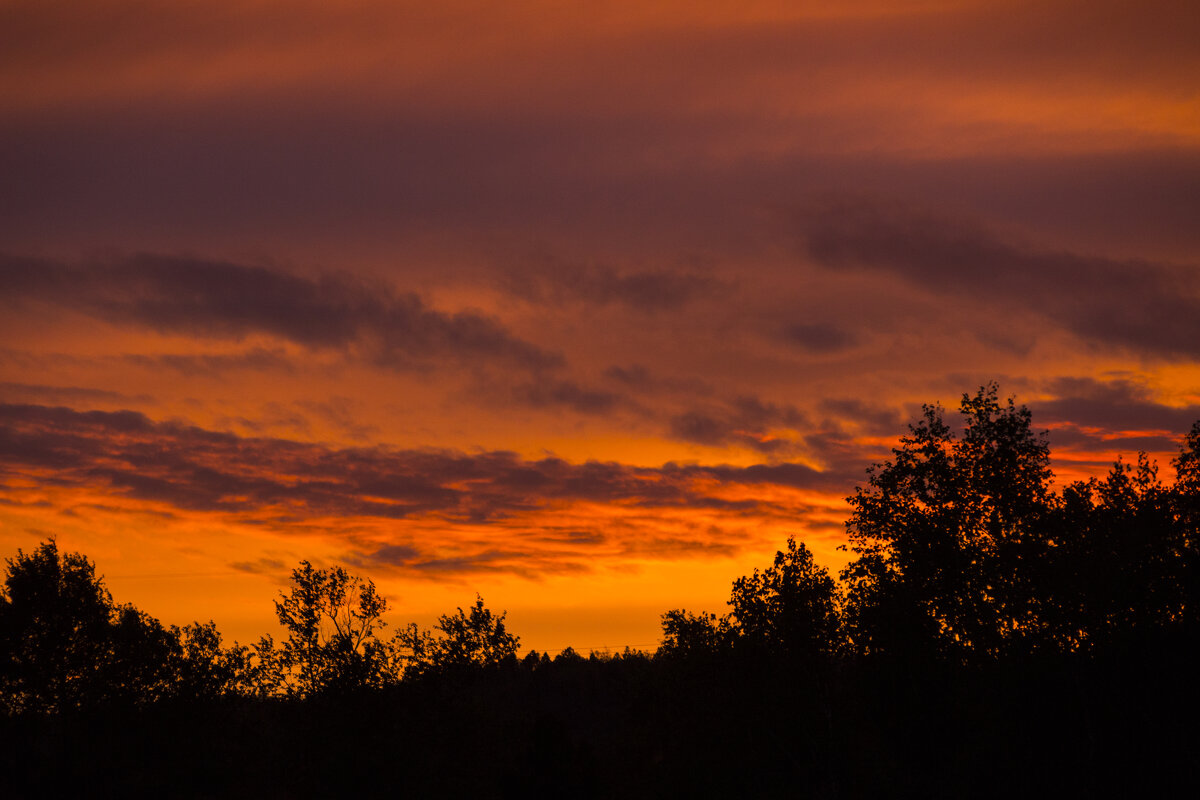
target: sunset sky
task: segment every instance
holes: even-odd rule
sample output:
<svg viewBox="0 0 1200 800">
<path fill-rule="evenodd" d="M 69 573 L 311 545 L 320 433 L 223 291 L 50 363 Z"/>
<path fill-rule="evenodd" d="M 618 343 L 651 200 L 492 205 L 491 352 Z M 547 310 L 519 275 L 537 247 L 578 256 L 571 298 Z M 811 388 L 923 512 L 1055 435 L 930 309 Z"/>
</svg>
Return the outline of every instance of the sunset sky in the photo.
<svg viewBox="0 0 1200 800">
<path fill-rule="evenodd" d="M 1196 2 L 1056 2 L 470 2 L 210 0 L 0 0 L 0 556 L 49 538 L 94 559 L 114 595 L 174 625 L 213 618 L 229 641 L 276 631 L 272 603 L 300 558 L 373 578 L 392 603 L 391 622 L 426 624 L 481 594 L 530 648 L 654 648 L 667 608 L 723 611 L 732 579 L 762 565 L 794 533 L 832 570 L 843 565 L 845 499 L 929 401 L 952 408 L 990 379 L 1048 428 L 1058 483 L 1104 472 L 1117 454 L 1155 453 L 1163 470 L 1200 410 L 1200 10 Z"/>
</svg>

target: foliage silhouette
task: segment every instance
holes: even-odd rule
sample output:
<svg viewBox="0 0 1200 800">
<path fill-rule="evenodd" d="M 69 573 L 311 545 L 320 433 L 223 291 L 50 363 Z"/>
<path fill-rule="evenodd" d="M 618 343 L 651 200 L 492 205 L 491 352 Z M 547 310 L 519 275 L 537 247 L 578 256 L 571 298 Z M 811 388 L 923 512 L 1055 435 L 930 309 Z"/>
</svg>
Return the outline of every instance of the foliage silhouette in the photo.
<svg viewBox="0 0 1200 800">
<path fill-rule="evenodd" d="M 662 614 L 663 639 L 658 653 L 665 658 L 710 657 L 734 650 L 762 656 L 793 658 L 831 657 L 841 648 L 841 597 L 838 588 L 826 569 L 816 564 L 806 546 L 789 536 L 786 551 L 777 551 L 771 566 L 761 572 L 756 568 L 751 575 L 739 578 L 734 582 L 729 603 L 732 613 L 722 617 L 703 612 L 697 616 L 679 608 Z"/>
<path fill-rule="evenodd" d="M 255 690 L 250 680 L 253 673 L 250 648 L 235 643 L 227 648 L 222 645 L 222 637 L 213 621 L 205 623 L 195 622 L 182 627 L 172 626 L 168 630 L 177 643 L 172 649 L 172 678 L 178 696 L 182 698 L 205 701 L 248 694 Z"/>
<path fill-rule="evenodd" d="M 732 621 L 728 616 L 718 618 L 715 614 L 704 612 L 696 615 L 681 609 L 673 609 L 664 613 L 661 618 L 663 637 L 658 652 L 659 658 L 677 658 L 681 659 L 710 658 L 726 651 L 731 648 L 736 635 Z"/>
<path fill-rule="evenodd" d="M 505 625 L 506 611 L 497 616 L 485 607 L 482 597 L 478 596 L 475 603 L 468 612 L 459 607 L 454 615 L 442 615 L 432 631 L 421 631 L 415 623 L 399 632 L 395 639 L 396 648 L 404 653 L 407 663 L 405 677 L 416 677 L 461 672 L 474 669 L 516 665 L 520 638 L 509 633 Z"/>
<path fill-rule="evenodd" d="M 848 587 L 846 617 L 850 643 L 859 654 L 930 654 L 966 661 L 990 660 L 1019 653 L 1094 651 L 1166 634 L 1176 628 L 1196 627 L 1200 606 L 1197 601 L 1197 471 L 1200 424 L 1192 428 L 1176 461 L 1176 486 L 1165 487 L 1144 453 L 1131 465 L 1119 459 L 1105 478 L 1070 484 L 1059 493 L 1052 492 L 1046 435 L 1033 432 L 1028 408 L 998 402 L 995 383 L 962 398 L 963 436 L 956 438 L 937 407 L 925 406 L 923 417 L 893 451 L 894 459 L 868 470 L 868 483 L 850 498 L 849 538 L 856 557 L 842 573 Z"/>
<path fill-rule="evenodd" d="M 744 644 L 765 652 L 791 656 L 832 655 L 839 649 L 841 638 L 840 592 L 826 569 L 816 564 L 806 546 L 789 536 L 786 551 L 777 551 L 772 565 L 760 573 L 758 569 L 735 581 L 729 602 L 739 639 Z"/>
<path fill-rule="evenodd" d="M 1188 499 L 1187 488 L 1168 489 L 1158 479 L 1156 467 L 1140 454 L 1136 466 L 1119 460 L 1104 479 L 1076 483 L 1064 489 L 1053 539 L 1054 547 L 1045 560 L 1055 569 L 1044 592 L 1046 621 L 1057 644 L 1068 649 L 1088 650 L 1117 646 L 1124 640 L 1181 624 L 1197 613 L 1188 598 L 1195 575 L 1195 560 L 1189 554 L 1189 539 L 1194 539 L 1176 501 Z"/>
<path fill-rule="evenodd" d="M 266 695 L 279 693 L 301 697 L 382 687 L 398 679 L 395 654 L 391 644 L 378 639 L 377 632 L 387 625 L 381 618 L 389 604 L 376 591 L 374 583 L 349 574 L 341 567 L 317 569 L 305 559 L 292 573 L 292 588 L 275 602 L 277 617 L 289 635 L 278 647 L 270 636 L 264 636 L 255 647 L 256 665 L 253 681 L 259 693 Z"/>
<path fill-rule="evenodd" d="M 894 459 L 868 469 L 868 483 L 848 499 L 852 513 L 846 525 L 855 559 L 842 574 L 848 586 L 847 621 L 854 648 L 862 653 L 930 647 L 955 657 L 994 657 L 1036 629 L 1036 601 L 1022 565 L 1040 552 L 1050 503 L 1049 450 L 1044 433 L 1034 433 L 1028 408 L 998 402 L 996 384 L 989 384 L 972 397 L 963 395 L 960 411 L 965 421 L 961 438 L 943 421 L 940 407 L 925 405 L 922 417 L 893 451 Z"/>
<path fill-rule="evenodd" d="M 1179 531 L 1174 540 L 1180 562 L 1177 586 L 1185 613 L 1182 623 L 1195 627 L 1200 627 L 1200 421 L 1196 421 L 1186 436 L 1179 455 L 1173 462 L 1176 474 L 1176 480 L 1170 499 Z"/>
<path fill-rule="evenodd" d="M 95 574 L 95 564 L 76 552 L 61 555 L 53 538 L 28 555 L 19 549 L 15 558 L 8 559 L 4 590 L 0 597 L 0 635 L 3 639 L 3 695 L 9 710 L 57 712 L 97 704 L 109 693 L 110 687 L 95 678 L 103 669 L 112 680 L 112 619 L 116 611 L 111 596 Z"/>
<path fill-rule="evenodd" d="M 89 558 L 77 553 L 60 553 L 52 538 L 29 555 L 19 550 L 15 558 L 8 559 L 4 590 L 0 594 L 0 703 L 9 713 L 78 711 L 113 704 L 139 706 L 167 699 L 211 699 L 238 690 L 245 680 L 246 654 L 245 648 L 222 649 L 214 623 L 165 628 L 159 621 L 130 605 L 116 606 Z"/>
</svg>

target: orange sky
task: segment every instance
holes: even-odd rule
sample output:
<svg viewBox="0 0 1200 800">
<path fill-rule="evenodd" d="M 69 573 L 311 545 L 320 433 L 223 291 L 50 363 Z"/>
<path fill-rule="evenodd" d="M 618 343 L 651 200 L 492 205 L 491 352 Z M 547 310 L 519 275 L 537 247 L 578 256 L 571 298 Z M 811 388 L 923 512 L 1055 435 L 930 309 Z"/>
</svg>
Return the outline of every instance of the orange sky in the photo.
<svg viewBox="0 0 1200 800">
<path fill-rule="evenodd" d="M 393 622 L 428 622 L 479 594 L 537 649 L 655 646 L 659 614 L 672 607 L 721 611 L 733 579 L 760 565 L 794 533 L 828 566 L 840 566 L 844 499 L 928 401 L 955 407 L 959 396 L 994 378 L 1049 430 L 1059 481 L 1101 473 L 1118 453 L 1152 452 L 1164 467 L 1200 407 L 1200 17 L 1193 3 L 1050 2 L 658 3 L 561 3 L 247 2 L 0 2 L 0 550 L 10 555 L 49 536 L 94 558 L 115 596 L 174 624 L 213 617 L 228 638 L 249 641 L 274 628 L 271 601 L 299 559 L 345 564 L 376 581 L 393 602 Z"/>
</svg>

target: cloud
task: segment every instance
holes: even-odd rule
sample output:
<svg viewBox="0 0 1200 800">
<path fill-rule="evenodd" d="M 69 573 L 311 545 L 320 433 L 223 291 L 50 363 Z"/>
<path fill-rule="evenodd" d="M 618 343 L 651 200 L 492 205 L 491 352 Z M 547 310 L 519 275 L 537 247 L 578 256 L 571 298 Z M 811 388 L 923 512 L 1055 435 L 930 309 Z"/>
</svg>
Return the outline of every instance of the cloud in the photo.
<svg viewBox="0 0 1200 800">
<path fill-rule="evenodd" d="M 368 441 L 380 431 L 377 426 L 360 422 L 358 411 L 362 405 L 360 401 L 340 396 L 334 396 L 325 401 L 302 400 L 295 403 L 301 408 L 313 414 L 344 434 L 349 439 L 362 442 Z"/>
<path fill-rule="evenodd" d="M 1200 356 L 1200 284 L 1196 270 L 1147 261 L 1122 260 L 1016 246 L 966 222 L 923 215 L 899 207 L 851 201 L 828 206 L 811 219 L 807 234 L 808 252 L 816 262 L 830 269 L 864 268 L 892 273 L 922 291 L 995 307 L 1014 317 L 1031 312 L 1052 324 L 1062 326 L 1087 341 L 1163 358 L 1192 358 Z"/>
<path fill-rule="evenodd" d="M 220 378 L 230 372 L 244 370 L 257 372 L 276 371 L 290 374 L 295 372 L 295 364 L 283 348 L 273 348 L 253 347 L 241 352 L 227 353 L 183 354 L 172 353 L 151 355 L 137 354 L 126 354 L 121 358 L 129 364 L 156 370 L 168 369 L 187 376 L 202 375 L 208 377 Z"/>
<path fill-rule="evenodd" d="M 590 388 L 568 380 L 540 380 L 532 382 L 519 384 L 512 389 L 513 398 L 533 408 L 564 408 L 580 413 L 592 415 L 607 415 L 626 403 L 621 395 L 601 389 Z"/>
<path fill-rule="evenodd" d="M 857 398 L 823 398 L 818 405 L 821 411 L 832 416 L 841 425 L 847 424 L 869 435 L 880 436 L 897 436 L 906 430 L 907 420 L 897 409 L 869 403 Z"/>
<path fill-rule="evenodd" d="M 389 563 L 395 565 L 403 565 L 418 559 L 420 555 L 420 551 L 410 545 L 388 544 L 379 547 L 368 556 L 369 560 L 378 563 Z"/>
<path fill-rule="evenodd" d="M 258 333 L 273 336 L 307 348 L 353 352 L 383 367 L 415 367 L 447 360 L 462 363 L 493 361 L 534 371 L 560 366 L 563 358 L 513 336 L 496 319 L 471 310 L 449 313 L 429 308 L 419 296 L 345 274 L 329 274 L 308 278 L 264 267 L 164 255 L 142 254 L 78 265 L 0 254 L 0 292 L 9 303 L 33 302 L 66 308 L 118 324 L 133 325 L 169 334 L 184 334 L 202 338 L 239 340 Z M 256 357 L 273 361 L 265 350 Z"/>
<path fill-rule="evenodd" d="M 234 569 L 243 572 L 255 574 L 276 575 L 282 574 L 286 571 L 286 566 L 283 561 L 276 559 L 263 557 L 254 561 L 231 562 L 229 566 Z"/>
<path fill-rule="evenodd" d="M 437 519 L 448 524 L 485 524 L 501 522 L 515 515 L 576 503 L 655 509 L 751 510 L 771 500 L 724 497 L 719 486 L 827 487 L 823 473 L 801 465 L 781 464 L 761 467 L 691 466 L 636 467 L 612 462 L 571 463 L 555 458 L 528 460 L 503 450 L 477 453 L 434 449 L 400 450 L 378 447 L 337 449 L 281 439 L 237 436 L 170 422 L 155 422 L 136 412 L 86 412 L 40 406 L 0 405 L 0 473 L 54 486 L 95 488 L 125 498 L 186 510 L 227 514 L 279 523 L 338 516 L 399 520 L 409 518 Z"/>
<path fill-rule="evenodd" d="M 80 402 L 89 403 L 106 402 L 110 403 L 151 402 L 152 398 L 147 395 L 130 396 L 124 393 L 90 387 L 62 386 L 53 386 L 12 382 L 0 382 L 0 391 L 9 401 L 20 400 L 57 403 L 66 402 Z"/>
<path fill-rule="evenodd" d="M 669 422 L 670 434 L 676 438 L 694 443 L 712 446 L 738 444 L 766 453 L 776 452 L 791 447 L 790 441 L 777 435 L 779 429 L 798 429 L 807 423 L 805 415 L 793 406 L 767 403 L 753 396 L 741 396 L 726 404 L 720 405 L 712 404 L 705 408 L 688 410 L 674 415 Z"/>
<path fill-rule="evenodd" d="M 538 557 L 536 553 L 522 550 L 487 550 L 469 554 L 413 560 L 405 565 L 408 569 L 427 576 L 440 576 L 448 574 L 507 573 L 516 574 L 527 579 L 536 580 L 552 574 L 567 574 L 588 572 L 591 568 L 583 563 L 569 559 Z"/>
<path fill-rule="evenodd" d="M 840 327 L 827 323 L 795 323 L 786 328 L 783 335 L 786 341 L 797 344 L 813 353 L 824 354 L 838 352 L 849 348 L 857 343 L 858 338 L 855 334 Z"/>
<path fill-rule="evenodd" d="M 712 384 L 697 377 L 675 377 L 658 375 L 642 364 L 631 364 L 627 366 L 611 365 L 603 371 L 604 378 L 629 390 L 635 391 L 640 395 L 656 395 L 661 394 L 680 395 L 692 398 L 707 398 L 715 394 L 715 388 Z"/>
<path fill-rule="evenodd" d="M 564 263 L 556 259 L 545 257 L 507 271 L 501 285 L 513 294 L 532 303 L 560 305 L 567 301 L 599 305 L 622 305 L 646 313 L 659 312 L 678 309 L 695 298 L 713 295 L 721 286 L 720 282 L 709 276 L 682 270 L 619 270 L 608 265 Z"/>
<path fill-rule="evenodd" d="M 215 524 L 262 527 L 291 536 L 329 535 L 342 541 L 348 562 L 433 579 L 482 573 L 506 573 L 529 578 L 627 565 L 629 559 L 683 559 L 735 553 L 772 526 L 823 523 L 829 514 L 805 499 L 805 492 L 845 491 L 845 475 L 791 463 L 746 466 L 667 463 L 657 467 L 593 461 L 576 463 L 556 458 L 527 459 L 510 452 L 370 447 L 338 448 L 277 438 L 240 436 L 173 422 L 158 422 L 136 412 L 100 412 L 31 405 L 0 405 L 0 502 L 49 502 L 79 517 L 94 512 L 99 497 L 109 514 L 156 514 L 165 519 L 205 518 Z M 234 569 L 275 574 L 280 570 L 274 561 L 234 563 Z"/>
<path fill-rule="evenodd" d="M 648 264 L 637 244 L 670 233 L 682 249 L 705 252 L 715 239 L 742 262 L 761 237 L 762 212 L 824 188 L 894 191 L 1040 222 L 1048 213 L 1098 230 L 1137 224 L 1126 242 L 1145 241 L 1146 225 L 1195 245 L 1197 158 L 1192 96 L 1197 74 L 1197 22 L 1184 3 L 992 3 L 840 4 L 836 11 L 807 4 L 729 4 L 695 13 L 617 3 L 601 14 L 547 13 L 541 6 L 484 10 L 452 2 L 414 15 L 408 3 L 319 4 L 214 2 L 199 9 L 124 0 L 78 0 L 67 11 L 52 3 L 24 3 L 0 25 L 0 108 L 1 238 L 14 246 L 175 239 L 187 247 L 254 240 L 296 259 L 331 258 L 353 240 L 393 246 L 397 262 L 405 260 L 409 236 L 430 232 L 456 244 L 518 231 L 522 243 L 587 235 L 586 258 L 604 243 L 618 265 Z M 678 290 L 627 286 L 636 275 L 661 284 L 675 269 L 622 268 L 588 278 L 602 291 L 657 303 L 678 301 Z M 404 269 L 446 270 L 438 259 Z"/>
<path fill-rule="evenodd" d="M 1050 382 L 1048 388 L 1056 397 L 1051 400 L 1039 402 L 1034 410 L 1038 420 L 1044 420 L 1052 426 L 1051 437 L 1056 444 L 1104 452 L 1117 448 L 1128 450 L 1138 449 L 1150 452 L 1169 452 L 1178 450 L 1180 438 L 1200 417 L 1200 405 L 1174 406 L 1156 401 L 1150 389 L 1131 380 L 1119 379 L 1103 381 L 1088 377 L 1062 377 Z"/>
</svg>

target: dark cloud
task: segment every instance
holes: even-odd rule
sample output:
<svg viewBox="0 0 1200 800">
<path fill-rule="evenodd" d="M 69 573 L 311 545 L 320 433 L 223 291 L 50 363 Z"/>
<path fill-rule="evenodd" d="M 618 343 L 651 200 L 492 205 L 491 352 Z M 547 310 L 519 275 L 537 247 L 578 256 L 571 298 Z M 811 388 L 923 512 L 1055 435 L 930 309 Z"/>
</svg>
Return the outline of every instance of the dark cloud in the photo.
<svg viewBox="0 0 1200 800">
<path fill-rule="evenodd" d="M 541 380 L 518 385 L 512 389 L 513 397 L 523 404 L 536 408 L 550 408 L 567 409 L 580 413 L 594 415 L 607 415 L 626 403 L 620 394 L 600 389 L 590 388 L 568 380 Z"/>
<path fill-rule="evenodd" d="M 608 367 L 604 373 L 605 377 L 616 382 L 632 387 L 642 389 L 653 385 L 654 381 L 650 371 L 645 365 L 635 364 L 625 367 L 615 365 Z"/>
<path fill-rule="evenodd" d="M 384 367 L 412 367 L 444 360 L 459 362 L 493 361 L 534 370 L 561 365 L 563 358 L 512 336 L 496 319 L 471 311 L 448 313 L 430 309 L 417 295 L 396 293 L 391 287 L 343 274 L 327 274 L 313 279 L 263 267 L 159 255 L 143 254 L 79 265 L 0 254 L 0 292 L 9 303 L 34 302 L 67 308 L 119 324 L 137 325 L 166 333 L 235 340 L 257 333 L 275 336 L 309 348 L 328 348 L 355 352 Z"/>
<path fill-rule="evenodd" d="M 1128 459 L 1138 452 L 1161 454 L 1168 460 L 1173 460 L 1179 449 L 1179 437 L 1163 435 L 1111 434 L 1101 434 L 1071 425 L 1052 427 L 1048 432 L 1048 438 L 1052 451 L 1074 451 L 1069 464 L 1077 470 L 1082 469 L 1095 474 L 1101 474 L 1111 466 L 1113 459 L 1105 457 L 1080 458 L 1079 453 L 1103 453 L 1116 451 L 1114 455 Z"/>
<path fill-rule="evenodd" d="M 574 545 L 601 545 L 609 540 L 609 536 L 603 531 L 598 529 L 592 530 L 585 530 L 574 527 L 570 528 L 556 528 L 552 526 L 543 526 L 539 532 L 538 539 L 548 543 Z"/>
<path fill-rule="evenodd" d="M 372 552 L 363 556 L 364 562 L 387 564 L 398 566 L 402 566 L 415 561 L 421 556 L 420 551 L 410 545 L 394 544 L 387 544 L 379 547 Z"/>
<path fill-rule="evenodd" d="M 827 323 L 797 323 L 787 327 L 783 334 L 786 341 L 797 344 L 813 353 L 824 354 L 842 351 L 856 344 L 859 339 L 855 334 L 840 327 Z"/>
<path fill-rule="evenodd" d="M 675 415 L 669 421 L 670 435 L 682 440 L 712 446 L 738 444 L 766 453 L 778 452 L 790 448 L 791 442 L 777 437 L 773 433 L 777 428 L 796 429 L 804 426 L 807 421 L 805 415 L 793 406 L 767 403 L 753 396 L 742 396 L 722 405 L 711 405 L 703 409 L 691 409 Z"/>
<path fill-rule="evenodd" d="M 0 239 L 11 243 L 142 241 L 185 230 L 186 245 L 251 238 L 303 255 L 323 236 L 326 254 L 352 237 L 396 243 L 396 231 L 445 230 L 457 241 L 480 231 L 532 231 L 536 240 L 587 230 L 593 243 L 685 227 L 683 242 L 718 238 L 737 253 L 761 231 L 746 222 L 810 190 L 890 191 L 1035 221 L 1051 216 L 1096 234 L 1116 225 L 1136 244 L 1148 232 L 1197 243 L 1197 156 L 1189 129 L 1163 124 L 1197 83 L 1196 18 L 1186 2 L 966 4 L 907 13 L 772 11 L 769 22 L 734 5 L 698 20 L 685 14 L 631 18 L 607 29 L 592 15 L 560 15 L 550 26 L 533 10 L 499 12 L 534 18 L 538 25 L 504 25 L 478 9 L 412 13 L 403 4 L 355 3 L 355 13 L 309 7 L 279 19 L 281 4 L 207 3 L 202 13 L 120 0 L 98 15 L 90 3 L 24 3 L 18 21 L 0 25 L 0 60 L 9 79 L 0 136 Z M 641 298 L 655 308 L 690 297 L 666 268 L 608 268 L 582 281 L 601 296 Z M 1073 120 L 1043 119 L 1045 107 L 1082 98 L 1122 107 L 1114 141 L 1075 148 Z M 496 30 L 523 31 L 516 48 Z"/>
<path fill-rule="evenodd" d="M 194 249 L 226 245 L 252 224 L 257 236 L 287 258 L 339 263 L 344 239 L 388 247 L 402 234 L 443 230 L 462 242 L 498 229 L 521 242 L 574 236 L 577 245 L 560 256 L 568 267 L 584 252 L 616 247 L 622 268 L 606 268 L 618 277 L 637 274 L 711 277 L 687 266 L 645 268 L 646 243 L 668 241 L 672 249 L 714 254 L 725 263 L 754 257 L 763 240 L 764 210 L 794 206 L 810 193 L 826 190 L 877 193 L 1060 233 L 1065 230 L 1090 241 L 1116 242 L 1133 252 L 1194 248 L 1200 241 L 1197 225 L 1200 155 L 1193 149 L 1108 149 L 1076 155 L 1010 152 L 919 159 L 882 153 L 848 154 L 802 135 L 795 150 L 742 153 L 742 158 L 704 158 L 693 152 L 697 147 L 738 148 L 747 124 L 729 116 L 675 119 L 671 114 L 584 116 L 511 115 L 495 109 L 463 115 L 394 108 L 381 120 L 377 106 L 314 101 L 279 97 L 279 114 L 263 115 L 259 103 L 150 109 L 141 114 L 82 112 L 52 124 L 19 120 L 0 126 L 0 208 L 0 240 L 29 253 L 49 242 L 159 241 L 163 227 L 189 232 L 175 239 Z M 686 301 L 714 293 L 702 285 L 676 293 L 617 291 L 603 278 L 596 287 L 617 302 L 621 293 Z M 883 125 L 874 113 L 850 122 L 818 116 L 804 125 L 840 131 L 843 124 L 863 126 L 872 142 Z M 681 154 L 671 169 L 646 152 L 676 145 Z M 435 260 L 426 266 L 406 263 L 404 268 L 442 276 L 446 268 Z M 610 168 L 631 161 L 644 163 L 644 169 Z M 536 277 L 531 281 L 545 293 L 556 291 Z M 521 262 L 513 272 L 541 269 Z M 742 273 L 736 280 L 750 285 L 754 276 Z M 713 273 L 720 287 L 731 279 Z"/>
<path fill-rule="evenodd" d="M 52 508 L 53 504 L 47 500 L 24 501 L 16 500 L 0 497 L 0 504 L 13 507 L 22 508 Z"/>
<path fill-rule="evenodd" d="M 824 398 L 818 404 L 821 411 L 832 416 L 840 424 L 849 425 L 871 435 L 887 435 L 898 436 L 906 430 L 907 419 L 896 409 L 874 404 L 855 398 Z"/>
<path fill-rule="evenodd" d="M 1036 418 L 1051 424 L 1051 443 L 1070 447 L 1104 451 L 1118 448 L 1127 451 L 1140 450 L 1159 453 L 1177 451 L 1182 437 L 1200 417 L 1200 405 L 1171 406 L 1156 401 L 1150 389 L 1131 380 L 1119 379 L 1103 381 L 1090 378 L 1066 377 L 1053 380 L 1048 387 L 1057 397 L 1051 400 L 1039 402 L 1034 410 Z"/>
<path fill-rule="evenodd" d="M 286 565 L 281 560 L 269 558 L 261 558 L 254 561 L 248 561 L 232 562 L 228 565 L 233 569 L 244 572 L 255 574 L 278 575 L 284 573 L 286 569 Z"/>
<path fill-rule="evenodd" d="M 586 502 L 652 509 L 689 508 L 730 512 L 754 510 L 767 501 L 748 499 L 729 500 L 702 487 L 707 483 L 825 487 L 829 477 L 805 466 L 783 464 L 759 467 L 691 466 L 635 467 L 609 462 L 568 463 L 555 457 L 532 461 L 501 451 L 470 454 L 445 450 L 337 449 L 279 439 L 241 437 L 173 423 L 158 423 L 134 412 L 79 412 L 64 408 L 4 405 L 0 407 L 0 472 L 49 485 L 103 487 L 117 495 L 179 509 L 253 516 L 281 522 L 336 516 L 386 519 L 435 518 L 450 523 L 488 524 L 519 514 L 551 508 L 557 503 Z"/>
<path fill-rule="evenodd" d="M 817 262 L 829 268 L 869 268 L 894 273 L 921 290 L 994 306 L 1015 317 L 1030 311 L 1092 342 L 1121 347 L 1148 355 L 1175 358 L 1200 356 L 1200 281 L 1195 270 L 1142 261 L 1129 261 L 1019 247 L 965 222 L 917 214 L 900 207 L 858 202 L 844 202 L 830 206 L 813 218 L 808 232 L 808 251 Z"/>
<path fill-rule="evenodd" d="M 667 536 L 659 535 L 640 537 L 628 540 L 621 554 L 627 557 L 649 557 L 677 559 L 683 557 L 697 558 L 716 557 L 728 557 L 736 554 L 739 550 L 742 542 L 730 541 L 725 537 L 691 536 Z"/>
<path fill-rule="evenodd" d="M 746 467 L 719 466 L 715 467 L 687 467 L 679 468 L 683 473 L 697 472 L 706 476 L 714 477 L 728 483 L 788 486 L 795 488 L 811 488 L 828 485 L 826 474 L 804 464 L 794 463 L 765 465 L 753 465 Z"/>
<path fill-rule="evenodd" d="M 380 431 L 377 426 L 360 422 L 359 410 L 361 403 L 350 398 L 338 396 L 334 396 L 325 401 L 298 401 L 296 405 L 319 418 L 339 431 L 351 440 L 363 442 L 371 439 Z"/>
<path fill-rule="evenodd" d="M 202 375 L 219 379 L 231 372 L 245 370 L 258 372 L 275 371 L 291 374 L 295 372 L 295 364 L 283 348 L 270 348 L 254 347 L 241 352 L 204 354 L 159 354 L 155 355 L 129 354 L 122 357 L 127 363 L 151 369 L 168 369 L 188 376 Z"/>
<path fill-rule="evenodd" d="M 521 550 L 493 549 L 468 554 L 415 560 L 404 565 L 410 570 L 432 576 L 440 576 L 445 574 L 512 573 L 531 580 L 537 580 L 553 574 L 566 574 L 588 572 L 591 568 L 582 563 L 568 559 L 538 557 L 536 553 Z"/>
<path fill-rule="evenodd" d="M 568 301 L 600 305 L 621 304 L 643 312 L 657 312 L 679 308 L 694 298 L 713 294 L 722 285 L 712 277 L 685 270 L 618 270 L 610 266 L 564 263 L 553 259 L 543 258 L 507 272 L 502 284 L 510 292 L 530 302 L 559 305 Z"/>
<path fill-rule="evenodd" d="M 613 365 L 604 370 L 603 375 L 606 379 L 634 391 L 640 395 L 665 394 L 681 395 L 691 397 L 709 397 L 716 393 L 712 384 L 697 377 L 678 377 L 658 375 L 642 364 L 632 364 L 627 366 Z"/>
<path fill-rule="evenodd" d="M 466 576 L 482 573 L 511 573 L 533 580 L 542 579 L 548 575 L 594 572 L 597 555 L 618 559 L 647 558 L 671 560 L 734 555 L 751 537 L 745 531 L 708 526 L 683 525 L 679 534 L 664 533 L 662 526 L 614 520 L 609 528 L 620 529 L 619 535 L 593 530 L 542 528 L 535 534 L 514 538 L 512 546 L 462 550 L 458 547 L 439 554 L 428 553 L 409 545 L 383 545 L 370 552 L 356 551 L 346 558 L 347 562 L 360 566 L 397 568 L 411 576 L 439 579 L 449 576 Z"/>
<path fill-rule="evenodd" d="M 451 547 L 448 551 L 436 554 L 423 552 L 407 545 L 385 545 L 369 552 L 356 551 L 345 558 L 349 563 L 370 568 L 389 567 L 403 571 L 409 576 L 439 580 L 488 573 L 510 573 L 532 580 L 544 579 L 547 575 L 576 574 L 596 571 L 600 557 L 622 561 L 629 559 L 674 560 L 733 556 L 755 538 L 749 526 L 720 527 L 715 525 L 683 524 L 673 533 L 666 531 L 660 520 L 630 520 L 616 519 L 607 524 L 607 532 L 574 529 L 569 531 L 547 528 L 528 536 L 514 537 L 509 546 L 474 548 Z M 543 535 L 547 529 L 553 535 Z"/>
<path fill-rule="evenodd" d="M 265 434 L 273 430 L 284 430 L 302 434 L 309 439 L 311 432 L 310 420 L 293 406 L 272 401 L 262 405 L 254 419 L 241 416 L 218 418 L 218 426 L 224 429 L 235 428 L 251 431 L 257 434 Z"/>
<path fill-rule="evenodd" d="M 94 403 L 98 402 L 127 403 L 131 401 L 142 402 L 152 402 L 152 398 L 146 395 L 132 396 L 119 392 L 91 387 L 57 386 L 11 382 L 0 382 L 0 394 L 10 402 L 19 400 L 58 403 Z"/>
</svg>

